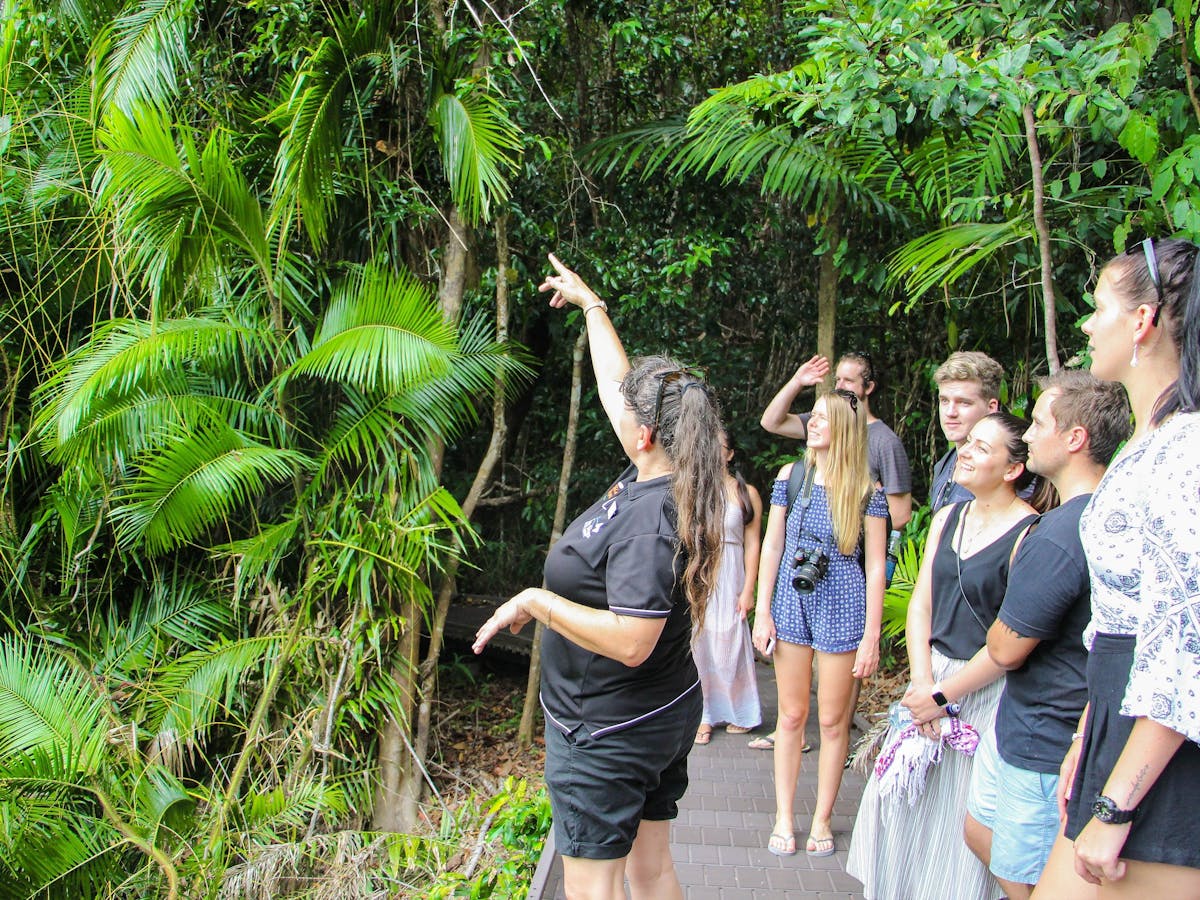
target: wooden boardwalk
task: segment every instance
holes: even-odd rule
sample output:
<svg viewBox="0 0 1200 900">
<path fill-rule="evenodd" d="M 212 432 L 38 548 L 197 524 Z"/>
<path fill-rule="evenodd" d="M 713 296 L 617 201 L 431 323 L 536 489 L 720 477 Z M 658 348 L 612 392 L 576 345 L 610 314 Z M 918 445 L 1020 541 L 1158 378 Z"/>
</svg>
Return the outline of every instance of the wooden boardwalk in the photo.
<svg viewBox="0 0 1200 900">
<path fill-rule="evenodd" d="M 689 758 L 690 785 L 672 829 L 673 854 L 686 897 L 692 900 L 764 900 L 782 898 L 861 898 L 860 884 L 844 873 L 850 834 L 864 782 L 860 775 L 846 771 L 833 820 L 837 853 L 827 858 L 809 858 L 802 849 L 815 797 L 818 732 L 815 721 L 815 697 L 807 735 L 815 750 L 804 757 L 796 798 L 798 853 L 791 857 L 775 857 L 765 848 L 773 822 L 774 802 L 772 752 L 751 750 L 747 747 L 748 735 L 732 736 L 717 728 L 709 745 L 695 747 Z M 563 898 L 561 863 L 552 853 L 545 853 L 529 898 Z M 777 699 L 773 668 L 759 661 L 757 668 L 765 724 L 758 733 L 768 733 L 776 719 Z M 852 744 L 860 732 L 852 732 Z"/>
</svg>

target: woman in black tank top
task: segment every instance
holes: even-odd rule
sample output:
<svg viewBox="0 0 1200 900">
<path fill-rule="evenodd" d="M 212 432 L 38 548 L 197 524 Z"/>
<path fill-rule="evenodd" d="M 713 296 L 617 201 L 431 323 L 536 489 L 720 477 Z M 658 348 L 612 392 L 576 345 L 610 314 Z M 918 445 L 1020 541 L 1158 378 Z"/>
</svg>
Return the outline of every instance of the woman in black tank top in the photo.
<svg viewBox="0 0 1200 900">
<path fill-rule="evenodd" d="M 992 730 L 1004 672 L 992 663 L 986 651 L 986 634 L 1004 598 L 1010 560 L 1021 537 L 1036 517 L 1038 510 L 1017 495 L 1034 478 L 1023 466 L 1029 451 L 1022 438 L 1028 422 L 1000 411 L 977 422 L 959 455 L 954 479 L 974 493 L 975 500 L 942 508 L 933 519 L 918 579 L 909 605 L 906 636 L 912 679 L 902 702 L 925 737 L 936 741 L 952 715 L 985 735 Z M 847 872 L 863 882 L 867 898 L 941 898 L 950 884 L 959 900 L 992 900 L 1002 894 L 985 866 L 972 854 L 962 839 L 972 757 L 943 749 L 940 761 L 927 770 L 923 789 L 911 804 L 902 791 L 881 797 L 879 779 L 873 776 L 865 790 L 854 832 Z M 1030 498 L 1048 507 L 1050 490 Z M 894 727 L 883 746 L 890 746 L 902 730 Z"/>
</svg>

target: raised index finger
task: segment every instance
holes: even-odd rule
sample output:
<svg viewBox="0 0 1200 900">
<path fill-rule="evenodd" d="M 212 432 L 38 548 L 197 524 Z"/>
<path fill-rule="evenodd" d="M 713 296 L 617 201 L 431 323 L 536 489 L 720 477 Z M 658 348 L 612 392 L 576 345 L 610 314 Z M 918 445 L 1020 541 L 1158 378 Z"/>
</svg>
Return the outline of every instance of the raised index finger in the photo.
<svg viewBox="0 0 1200 900">
<path fill-rule="evenodd" d="M 560 275 L 566 275 L 571 274 L 571 270 L 566 267 L 553 253 L 548 253 L 548 259 L 552 265 Z"/>
</svg>

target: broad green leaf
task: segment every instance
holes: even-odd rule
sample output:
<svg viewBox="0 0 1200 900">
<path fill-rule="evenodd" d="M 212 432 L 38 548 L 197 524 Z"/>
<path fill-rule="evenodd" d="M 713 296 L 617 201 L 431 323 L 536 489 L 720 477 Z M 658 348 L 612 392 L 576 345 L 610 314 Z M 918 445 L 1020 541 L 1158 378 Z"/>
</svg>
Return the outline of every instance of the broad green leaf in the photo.
<svg viewBox="0 0 1200 900">
<path fill-rule="evenodd" d="M 1132 156 L 1144 165 L 1149 165 L 1157 154 L 1159 142 L 1158 128 L 1154 120 L 1137 111 L 1130 111 L 1129 118 L 1118 136 L 1121 146 L 1130 152 Z"/>
</svg>

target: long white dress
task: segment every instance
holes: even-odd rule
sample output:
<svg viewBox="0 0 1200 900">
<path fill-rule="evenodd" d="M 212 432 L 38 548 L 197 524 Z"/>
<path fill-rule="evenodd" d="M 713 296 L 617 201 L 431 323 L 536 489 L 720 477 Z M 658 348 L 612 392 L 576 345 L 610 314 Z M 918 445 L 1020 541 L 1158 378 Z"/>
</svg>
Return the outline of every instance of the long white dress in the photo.
<svg viewBox="0 0 1200 900">
<path fill-rule="evenodd" d="M 723 527 L 724 534 L 722 560 L 718 572 L 716 588 L 708 600 L 704 624 L 697 634 L 693 646 L 695 662 L 700 675 L 704 702 L 702 722 L 709 725 L 724 723 L 750 728 L 761 725 L 761 712 L 754 666 L 753 651 L 748 623 L 738 616 L 737 601 L 745 583 L 743 535 L 745 530 L 741 505 L 730 500 L 726 506 Z"/>
</svg>

